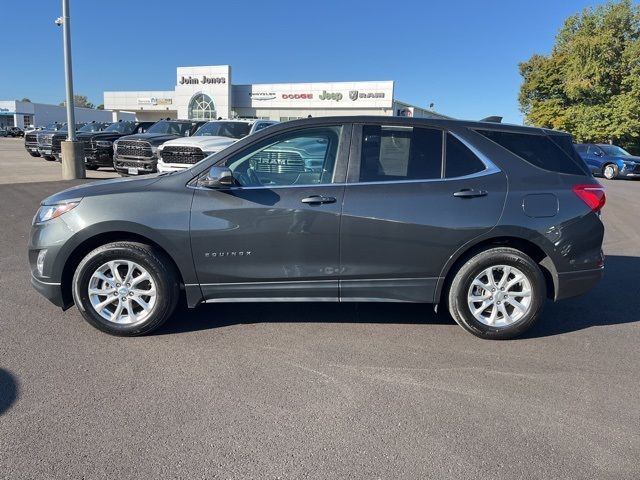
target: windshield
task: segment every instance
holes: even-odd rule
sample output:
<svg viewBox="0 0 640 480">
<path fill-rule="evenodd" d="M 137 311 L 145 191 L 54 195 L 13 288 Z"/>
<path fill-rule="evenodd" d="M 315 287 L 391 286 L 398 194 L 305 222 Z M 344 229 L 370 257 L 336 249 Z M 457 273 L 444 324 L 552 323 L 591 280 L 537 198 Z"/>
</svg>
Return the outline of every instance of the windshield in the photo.
<svg viewBox="0 0 640 480">
<path fill-rule="evenodd" d="M 127 122 L 117 122 L 110 125 L 104 130 L 105 132 L 128 133 L 133 133 L 135 126 L 135 122 L 131 122 L 125 121 Z"/>
<path fill-rule="evenodd" d="M 66 124 L 55 123 L 51 123 L 45 127 L 45 130 L 54 130 L 56 131 L 66 127 Z"/>
<path fill-rule="evenodd" d="M 613 145 L 599 145 L 599 148 L 604 151 L 605 155 L 610 156 L 629 156 L 631 155 L 627 151 L 620 147 Z"/>
<path fill-rule="evenodd" d="M 220 136 L 238 139 L 243 137 L 249 134 L 251 126 L 249 123 L 243 122 L 223 122 L 218 121 L 214 122 L 209 122 L 202 126 L 193 136 Z"/>
<path fill-rule="evenodd" d="M 104 127 L 105 123 L 90 123 L 85 125 L 78 129 L 78 132 L 94 132 L 101 131 Z"/>
<path fill-rule="evenodd" d="M 155 134 L 169 134 L 183 136 L 190 130 L 191 124 L 186 122 L 158 121 L 148 129 L 146 133 Z"/>
</svg>

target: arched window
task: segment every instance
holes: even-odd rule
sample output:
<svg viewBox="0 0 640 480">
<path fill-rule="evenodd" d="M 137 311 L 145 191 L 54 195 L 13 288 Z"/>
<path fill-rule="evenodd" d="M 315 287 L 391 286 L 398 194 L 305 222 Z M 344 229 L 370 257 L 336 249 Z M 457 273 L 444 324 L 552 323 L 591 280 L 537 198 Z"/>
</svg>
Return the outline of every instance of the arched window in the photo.
<svg viewBox="0 0 640 480">
<path fill-rule="evenodd" d="M 217 117 L 213 100 L 207 94 L 200 93 L 193 96 L 189 103 L 188 112 L 189 119 L 198 120 L 213 120 Z"/>
</svg>

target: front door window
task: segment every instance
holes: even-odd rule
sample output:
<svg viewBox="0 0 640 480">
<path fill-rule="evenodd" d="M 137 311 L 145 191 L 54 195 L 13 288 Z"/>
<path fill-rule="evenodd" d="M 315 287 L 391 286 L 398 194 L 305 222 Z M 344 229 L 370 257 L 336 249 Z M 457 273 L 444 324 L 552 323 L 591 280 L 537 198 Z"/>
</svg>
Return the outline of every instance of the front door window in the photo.
<svg viewBox="0 0 640 480">
<path fill-rule="evenodd" d="M 310 128 L 284 134 L 266 141 L 257 146 L 243 152 L 227 161 L 227 166 L 231 169 L 238 185 L 248 187 L 270 187 L 296 185 L 306 185 L 327 184 L 332 182 L 335 163 L 338 150 L 342 127 L 336 126 Z"/>
</svg>

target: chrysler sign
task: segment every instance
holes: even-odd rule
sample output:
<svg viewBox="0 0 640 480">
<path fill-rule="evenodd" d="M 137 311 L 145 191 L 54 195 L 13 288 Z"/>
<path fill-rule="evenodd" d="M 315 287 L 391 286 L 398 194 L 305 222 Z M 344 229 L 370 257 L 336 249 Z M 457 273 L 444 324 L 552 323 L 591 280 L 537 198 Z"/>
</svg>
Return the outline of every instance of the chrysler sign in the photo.
<svg viewBox="0 0 640 480">
<path fill-rule="evenodd" d="M 272 92 L 251 92 L 249 95 L 252 100 L 260 100 L 258 101 L 267 100 L 271 100 L 276 98 L 276 94 Z"/>
</svg>

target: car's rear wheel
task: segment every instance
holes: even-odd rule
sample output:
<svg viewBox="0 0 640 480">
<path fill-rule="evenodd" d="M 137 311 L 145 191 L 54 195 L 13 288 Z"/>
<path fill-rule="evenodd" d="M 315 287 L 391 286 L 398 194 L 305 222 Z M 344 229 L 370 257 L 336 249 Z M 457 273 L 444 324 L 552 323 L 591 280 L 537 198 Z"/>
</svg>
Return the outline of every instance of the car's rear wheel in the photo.
<svg viewBox="0 0 640 480">
<path fill-rule="evenodd" d="M 603 176 L 609 180 L 614 179 L 618 176 L 619 172 L 618 166 L 614 164 L 608 164 L 603 167 Z"/>
<path fill-rule="evenodd" d="M 86 169 L 89 170 L 98 170 L 99 166 L 95 165 L 86 165 Z"/>
<path fill-rule="evenodd" d="M 538 319 L 546 298 L 546 286 L 544 277 L 538 265 L 528 256 L 522 252 L 512 248 L 500 247 L 484 251 L 467 260 L 454 275 L 448 294 L 448 305 L 450 313 L 456 322 L 472 334 L 485 339 L 510 339 L 523 333 Z"/>
<path fill-rule="evenodd" d="M 84 318 L 93 326 L 109 334 L 123 336 L 133 336 L 148 333 L 162 325 L 174 311 L 179 295 L 179 285 L 177 275 L 171 263 L 162 252 L 148 245 L 136 242 L 114 242 L 97 248 L 88 254 L 79 264 L 72 281 L 72 288 L 74 300 Z"/>
</svg>

